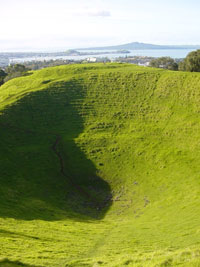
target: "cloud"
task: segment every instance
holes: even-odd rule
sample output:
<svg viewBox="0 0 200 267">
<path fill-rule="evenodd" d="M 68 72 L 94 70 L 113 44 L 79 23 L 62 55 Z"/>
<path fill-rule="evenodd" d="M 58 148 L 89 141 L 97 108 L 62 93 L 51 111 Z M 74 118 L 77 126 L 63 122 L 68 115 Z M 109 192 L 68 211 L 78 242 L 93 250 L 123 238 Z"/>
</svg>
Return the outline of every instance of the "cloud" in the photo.
<svg viewBox="0 0 200 267">
<path fill-rule="evenodd" d="M 87 12 L 87 15 L 95 17 L 110 17 L 111 15 L 110 11 L 104 10 L 96 10 L 98 11 L 93 11 Z"/>
</svg>

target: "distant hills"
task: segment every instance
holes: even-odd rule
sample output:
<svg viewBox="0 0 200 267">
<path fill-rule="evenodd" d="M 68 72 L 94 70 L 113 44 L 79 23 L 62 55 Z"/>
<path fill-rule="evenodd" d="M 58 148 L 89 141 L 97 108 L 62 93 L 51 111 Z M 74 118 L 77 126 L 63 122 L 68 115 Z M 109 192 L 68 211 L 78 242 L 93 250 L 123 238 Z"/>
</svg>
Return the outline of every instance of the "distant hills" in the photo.
<svg viewBox="0 0 200 267">
<path fill-rule="evenodd" d="M 77 50 L 125 50 L 137 50 L 154 49 L 200 49 L 200 45 L 160 45 L 150 44 L 137 42 L 134 42 L 126 44 L 111 46 L 99 47 L 81 48 Z"/>
</svg>

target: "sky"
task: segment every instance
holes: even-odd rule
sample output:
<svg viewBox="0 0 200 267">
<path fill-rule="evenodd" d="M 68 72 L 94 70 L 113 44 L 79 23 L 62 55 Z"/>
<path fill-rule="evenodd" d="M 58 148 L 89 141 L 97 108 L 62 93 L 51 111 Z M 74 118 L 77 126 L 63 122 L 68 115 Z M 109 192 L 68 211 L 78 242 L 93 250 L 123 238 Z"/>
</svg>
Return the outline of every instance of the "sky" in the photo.
<svg viewBox="0 0 200 267">
<path fill-rule="evenodd" d="M 121 44 L 133 42 L 140 42 L 158 44 L 175 44 L 179 45 L 200 44 L 200 18 L 199 14 L 200 8 L 200 0 L 94 0 L 0 0 L 0 8 L 1 12 L 0 19 L 0 52 L 11 51 L 62 51 L 71 48 L 89 47 L 98 46 Z"/>
</svg>

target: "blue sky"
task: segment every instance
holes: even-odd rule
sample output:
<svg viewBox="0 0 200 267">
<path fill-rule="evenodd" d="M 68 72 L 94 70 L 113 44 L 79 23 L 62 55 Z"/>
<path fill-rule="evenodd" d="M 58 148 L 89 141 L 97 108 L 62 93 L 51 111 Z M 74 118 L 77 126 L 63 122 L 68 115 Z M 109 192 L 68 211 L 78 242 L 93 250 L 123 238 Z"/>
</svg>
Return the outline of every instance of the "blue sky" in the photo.
<svg viewBox="0 0 200 267">
<path fill-rule="evenodd" d="M 101 45 L 111 45 L 137 41 L 142 42 L 160 44 L 200 44 L 200 36 L 199 32 L 200 20 L 199 12 L 200 10 L 200 1 L 194 0 L 167 0 L 169 1 L 148 0 L 69 0 L 0 0 L 1 15 L 0 18 L 0 51 L 29 51 L 62 50 L 68 48 L 87 47 Z"/>
</svg>

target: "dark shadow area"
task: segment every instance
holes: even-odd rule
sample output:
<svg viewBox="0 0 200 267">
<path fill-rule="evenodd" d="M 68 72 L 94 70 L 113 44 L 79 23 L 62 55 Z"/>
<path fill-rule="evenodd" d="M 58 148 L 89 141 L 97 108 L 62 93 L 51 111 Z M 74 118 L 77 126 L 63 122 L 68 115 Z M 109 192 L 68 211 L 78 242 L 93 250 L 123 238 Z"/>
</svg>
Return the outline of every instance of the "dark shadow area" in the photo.
<svg viewBox="0 0 200 267">
<path fill-rule="evenodd" d="M 21 76 L 30 76 L 35 72 L 31 71 L 29 71 L 25 73 Z"/>
<path fill-rule="evenodd" d="M 0 117 L 0 163 L 0 217 L 8 217 L 27 220 L 39 219 L 51 221 L 56 220 L 61 220 L 68 217 L 72 219 L 81 220 L 102 219 L 112 202 L 112 197 L 110 187 L 108 183 L 96 175 L 97 171 L 95 166 L 91 160 L 87 159 L 83 152 L 73 140 L 83 132 L 83 121 L 84 117 L 81 104 L 85 96 L 85 91 L 82 80 L 73 80 L 63 83 L 56 83 L 47 89 L 29 94 L 24 97 L 12 106 L 6 108 L 5 112 Z"/>
<path fill-rule="evenodd" d="M 19 261 L 11 261 L 7 259 L 3 259 L 5 260 L 1 260 L 0 263 L 0 267 L 37 267 L 35 264 L 34 266 L 32 265 L 22 263 Z"/>
</svg>

